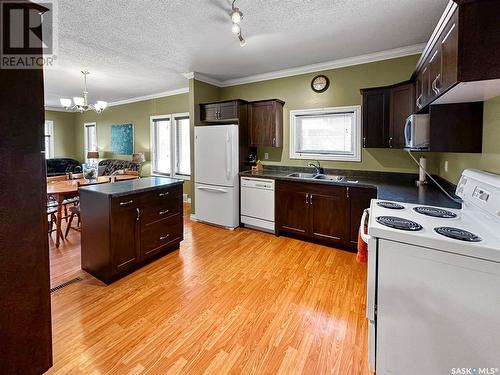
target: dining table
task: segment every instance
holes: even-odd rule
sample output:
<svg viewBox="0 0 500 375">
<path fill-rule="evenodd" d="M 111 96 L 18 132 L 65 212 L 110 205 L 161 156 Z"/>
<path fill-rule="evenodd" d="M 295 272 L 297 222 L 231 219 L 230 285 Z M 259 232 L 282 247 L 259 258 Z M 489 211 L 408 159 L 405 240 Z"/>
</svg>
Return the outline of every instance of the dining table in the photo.
<svg viewBox="0 0 500 375">
<path fill-rule="evenodd" d="M 58 203 L 57 207 L 56 226 L 56 236 L 55 245 L 57 249 L 60 245 L 60 240 L 62 237 L 62 228 L 61 230 L 63 215 L 63 202 L 68 199 L 78 196 L 78 190 L 79 186 L 93 185 L 96 184 L 111 183 L 112 180 L 116 181 L 137 179 L 139 177 L 135 175 L 117 175 L 113 176 L 99 176 L 93 179 L 72 179 L 57 181 L 47 181 L 47 195 L 52 197 Z"/>
</svg>

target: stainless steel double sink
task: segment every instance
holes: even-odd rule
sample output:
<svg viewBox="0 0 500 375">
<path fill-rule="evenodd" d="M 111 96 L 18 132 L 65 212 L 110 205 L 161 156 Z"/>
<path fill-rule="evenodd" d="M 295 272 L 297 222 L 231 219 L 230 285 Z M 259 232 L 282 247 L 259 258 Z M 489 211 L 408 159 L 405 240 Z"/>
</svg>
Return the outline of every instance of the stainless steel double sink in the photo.
<svg viewBox="0 0 500 375">
<path fill-rule="evenodd" d="M 292 178 L 305 179 L 322 180 L 338 182 L 341 182 L 346 180 L 346 176 L 334 175 L 321 174 L 309 173 L 302 173 L 296 172 L 288 175 L 286 176 Z"/>
</svg>

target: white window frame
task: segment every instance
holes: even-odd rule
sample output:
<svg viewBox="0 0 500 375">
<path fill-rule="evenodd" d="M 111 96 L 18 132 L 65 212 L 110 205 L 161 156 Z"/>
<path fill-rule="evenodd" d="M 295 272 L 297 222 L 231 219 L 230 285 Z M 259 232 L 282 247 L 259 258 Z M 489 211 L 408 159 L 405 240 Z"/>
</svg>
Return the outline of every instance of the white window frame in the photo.
<svg viewBox="0 0 500 375">
<path fill-rule="evenodd" d="M 342 161 L 360 162 L 362 150 L 361 147 L 361 108 L 360 104 L 355 106 L 350 106 L 334 107 L 311 109 L 295 110 L 290 111 L 290 159 L 313 160 Z M 349 155 L 341 154 L 328 154 L 320 153 L 316 154 L 310 153 L 304 154 L 296 151 L 297 149 L 296 140 L 295 136 L 297 123 L 296 120 L 298 115 L 322 115 L 330 113 L 344 113 L 346 112 L 353 112 L 354 114 L 353 143 L 353 154 Z"/>
<path fill-rule="evenodd" d="M 176 174 L 177 166 L 176 167 L 177 159 L 177 132 L 176 119 L 183 118 L 189 118 L 190 121 L 189 113 L 185 113 L 179 113 L 160 115 L 150 116 L 150 134 L 151 156 L 151 174 L 155 176 L 167 176 L 187 180 L 191 180 L 191 175 Z M 170 137 L 171 143 L 170 145 L 171 149 L 171 164 L 170 168 L 171 172 L 168 174 L 156 172 L 156 153 L 155 130 L 154 126 L 156 120 L 169 119 L 171 131 Z M 192 153 L 190 149 L 190 154 L 192 158 Z M 190 140 L 190 148 L 192 142 Z"/>
<path fill-rule="evenodd" d="M 87 152 L 90 151 L 98 151 L 97 127 L 97 122 L 87 122 L 83 124 L 84 140 L 84 155 L 85 163 L 87 164 L 89 163 L 89 159 L 87 157 Z M 90 126 L 94 126 L 95 128 L 95 147 L 91 147 L 94 149 L 89 148 L 88 140 L 87 127 Z"/>
<path fill-rule="evenodd" d="M 45 120 L 44 125 L 44 146 L 45 144 L 45 139 L 48 135 L 49 137 L 49 150 L 45 150 L 45 155 L 46 159 L 51 159 L 55 157 L 54 136 L 54 124 L 53 120 Z M 49 134 L 45 133 L 45 129 L 48 124 L 49 126 Z"/>
</svg>

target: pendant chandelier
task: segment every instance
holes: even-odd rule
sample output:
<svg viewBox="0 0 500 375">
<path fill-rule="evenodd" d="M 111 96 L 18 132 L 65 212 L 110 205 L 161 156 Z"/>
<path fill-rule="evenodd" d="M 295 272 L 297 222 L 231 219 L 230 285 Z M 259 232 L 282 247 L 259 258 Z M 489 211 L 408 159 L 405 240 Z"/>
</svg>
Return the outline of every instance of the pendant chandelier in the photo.
<svg viewBox="0 0 500 375">
<path fill-rule="evenodd" d="M 81 113 L 91 110 L 93 110 L 98 113 L 100 113 L 107 108 L 107 102 L 103 101 L 98 101 L 94 104 L 88 104 L 87 78 L 90 73 L 87 71 L 81 71 L 84 77 L 84 84 L 83 97 L 73 97 L 73 100 L 68 98 L 60 98 L 60 102 L 63 108 L 67 110 L 75 110 Z"/>
</svg>

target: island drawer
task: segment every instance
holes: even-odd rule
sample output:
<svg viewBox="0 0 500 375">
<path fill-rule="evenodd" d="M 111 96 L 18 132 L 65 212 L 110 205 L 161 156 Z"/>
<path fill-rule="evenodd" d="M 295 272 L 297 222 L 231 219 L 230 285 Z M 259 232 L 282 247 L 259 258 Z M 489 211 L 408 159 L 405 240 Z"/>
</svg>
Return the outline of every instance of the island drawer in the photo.
<svg viewBox="0 0 500 375">
<path fill-rule="evenodd" d="M 126 210 L 128 209 L 135 208 L 139 206 L 142 199 L 142 197 L 138 194 L 128 194 L 130 195 L 126 195 L 119 197 L 115 197 L 111 198 L 111 209 L 114 211 Z"/>
<path fill-rule="evenodd" d="M 183 238 L 183 223 L 181 214 L 176 215 L 153 223 L 142 228 L 141 233 L 141 251 L 142 259 L 145 259 L 155 254 L 161 250 L 167 245 L 180 242 Z"/>
<path fill-rule="evenodd" d="M 141 213 L 141 222 L 143 226 L 147 226 L 154 222 L 170 217 L 174 215 L 182 214 L 183 207 L 181 199 L 170 199 L 168 200 L 156 202 L 158 204 L 149 205 L 142 208 Z"/>
<path fill-rule="evenodd" d="M 175 200 L 180 197 L 182 197 L 182 185 L 178 185 L 176 186 L 172 186 L 154 190 L 155 191 L 146 192 L 142 194 L 141 199 L 142 204 L 146 205 L 154 202 L 156 204 L 158 203 L 156 202 Z"/>
</svg>

